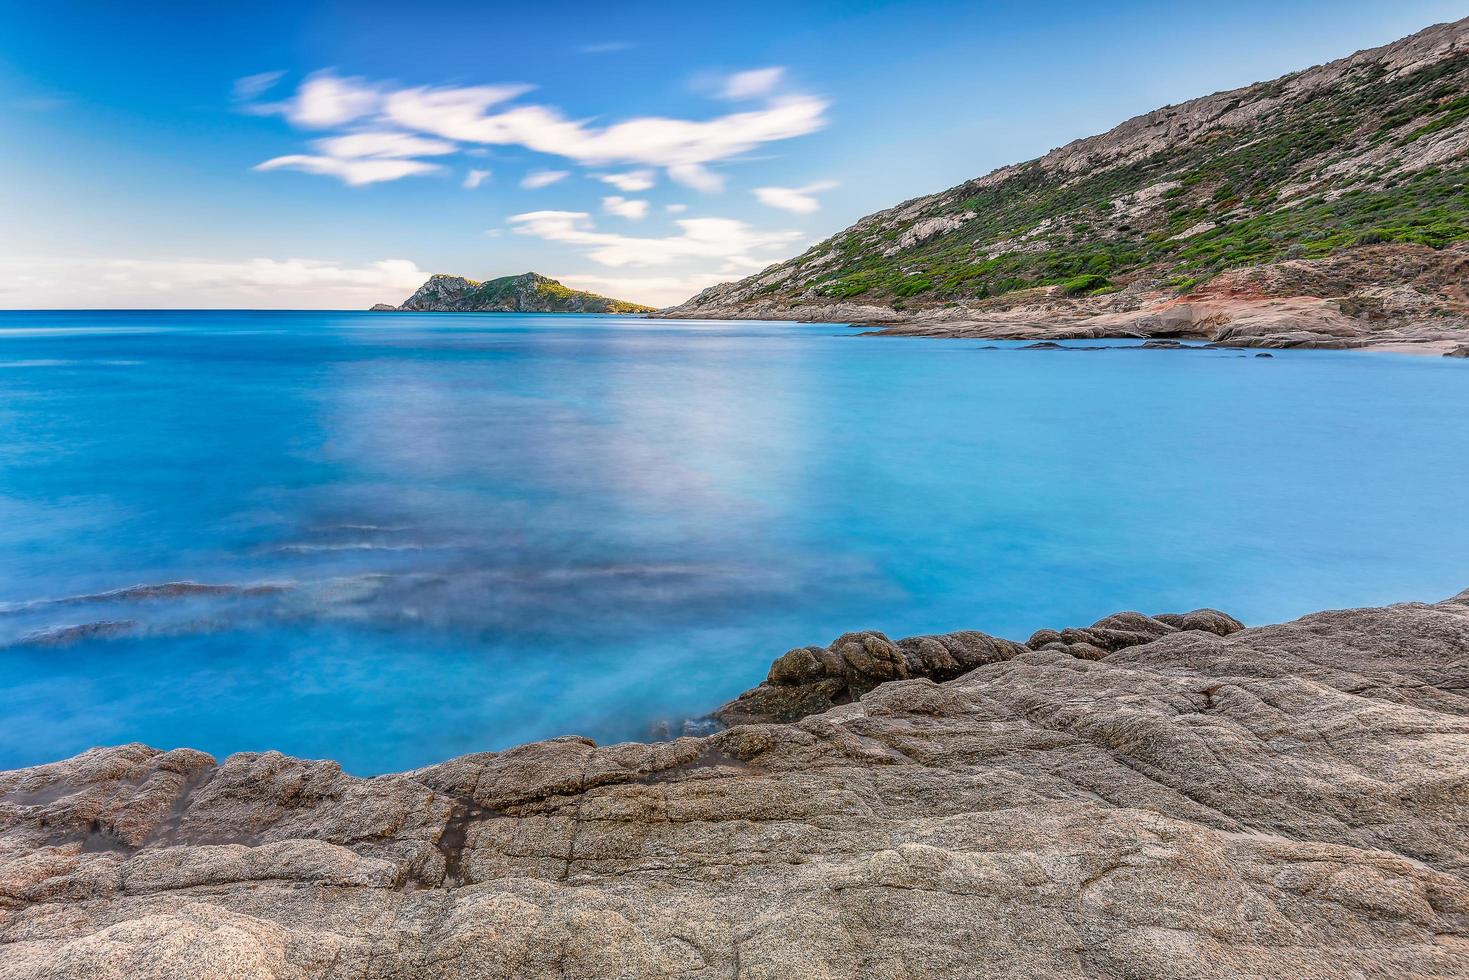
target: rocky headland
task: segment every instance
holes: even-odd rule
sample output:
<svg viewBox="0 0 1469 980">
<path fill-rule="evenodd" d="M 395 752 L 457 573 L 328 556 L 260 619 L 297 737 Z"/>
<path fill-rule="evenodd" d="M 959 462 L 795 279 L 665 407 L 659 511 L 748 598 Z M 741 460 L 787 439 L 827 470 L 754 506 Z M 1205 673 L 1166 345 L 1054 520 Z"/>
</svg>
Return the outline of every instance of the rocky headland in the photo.
<svg viewBox="0 0 1469 980">
<path fill-rule="evenodd" d="M 1123 612 L 1087 627 L 1041 631 L 1024 643 L 968 632 L 894 640 L 862 632 L 780 656 L 765 682 L 715 713 L 726 728 L 708 736 L 602 747 L 572 736 L 373 779 L 348 777 L 336 764 L 254 752 L 217 760 L 197 751 L 131 745 L 93 750 L 63 762 L 0 774 L 0 978 L 7 980 L 434 978 L 1441 977 L 1469 977 L 1469 593 L 1445 601 L 1317 613 L 1289 623 L 1247 629 L 1217 610 L 1153 616 Z"/>
<path fill-rule="evenodd" d="M 1041 340 L 1099 337 L 1183 338 L 1245 347 L 1366 347 L 1444 353 L 1469 340 L 1469 33 L 1468 18 L 1281 78 L 1161 108 L 1039 157 L 873 214 L 790 259 L 742 280 L 716 285 L 658 316 L 782 319 L 876 325 L 883 334 Z"/>
<path fill-rule="evenodd" d="M 547 313 L 648 313 L 654 308 L 566 287 L 558 281 L 534 272 L 480 282 L 453 275 L 435 274 L 399 306 L 379 303 L 371 308 L 372 312 L 492 312 Z"/>
</svg>

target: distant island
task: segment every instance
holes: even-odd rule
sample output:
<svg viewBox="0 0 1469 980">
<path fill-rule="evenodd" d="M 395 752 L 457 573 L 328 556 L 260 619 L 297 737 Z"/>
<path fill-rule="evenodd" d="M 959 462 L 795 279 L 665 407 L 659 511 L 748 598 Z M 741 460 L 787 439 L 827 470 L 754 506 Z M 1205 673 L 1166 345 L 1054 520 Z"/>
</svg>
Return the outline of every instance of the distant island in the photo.
<svg viewBox="0 0 1469 980">
<path fill-rule="evenodd" d="M 1148 112 L 1105 133 L 868 216 L 795 257 L 736 282 L 719 284 L 658 315 L 666 317 L 780 319 L 877 324 L 887 333 L 1042 340 L 1090 337 L 1189 337 L 1243 347 L 1352 347 L 1392 345 L 1400 349 L 1449 352 L 1469 335 L 1469 18 L 1314 68 Z"/>
<path fill-rule="evenodd" d="M 435 274 L 400 306 L 377 304 L 371 308 L 373 312 L 490 312 L 632 314 L 653 312 L 652 307 L 569 288 L 558 281 L 534 272 L 480 282 L 455 275 Z"/>
</svg>

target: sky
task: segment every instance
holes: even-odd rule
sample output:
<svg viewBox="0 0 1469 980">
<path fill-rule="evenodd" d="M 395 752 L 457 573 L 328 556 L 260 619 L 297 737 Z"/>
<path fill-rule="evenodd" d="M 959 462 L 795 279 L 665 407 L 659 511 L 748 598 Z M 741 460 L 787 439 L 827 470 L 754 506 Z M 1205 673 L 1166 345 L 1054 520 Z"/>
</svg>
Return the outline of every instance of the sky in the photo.
<svg viewBox="0 0 1469 980">
<path fill-rule="evenodd" d="M 41 3 L 0 0 L 0 308 L 358 308 L 402 301 L 432 272 L 485 279 L 535 270 L 578 288 L 662 306 L 791 256 L 869 213 L 1043 153 L 1159 106 L 1309 67 L 1469 13 L 1463 0 L 1237 0 L 1228 4 L 939 2 L 527 3 Z"/>
</svg>

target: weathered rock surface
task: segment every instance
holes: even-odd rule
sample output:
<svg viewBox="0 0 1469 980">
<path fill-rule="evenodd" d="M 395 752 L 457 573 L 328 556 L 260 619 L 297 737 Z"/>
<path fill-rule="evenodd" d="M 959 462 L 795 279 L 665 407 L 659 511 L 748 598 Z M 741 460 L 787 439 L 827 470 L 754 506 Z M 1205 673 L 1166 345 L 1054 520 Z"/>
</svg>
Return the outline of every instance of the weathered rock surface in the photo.
<svg viewBox="0 0 1469 980">
<path fill-rule="evenodd" d="M 957 312 L 953 310 L 921 312 L 904 319 L 879 318 L 870 324 L 885 335 L 1050 341 L 1110 338 L 1187 338 L 1229 347 L 1346 349 L 1369 348 L 1440 354 L 1460 345 L 1469 333 L 1469 306 L 1462 283 L 1469 282 L 1469 244 L 1439 249 L 1424 246 L 1380 245 L 1347 250 L 1322 259 L 1292 260 L 1228 271 L 1186 294 L 1140 288 L 1096 298 L 1067 298 L 1056 289 L 1041 290 Z"/>
<path fill-rule="evenodd" d="M 891 641 L 879 633 L 855 633 L 780 657 L 765 684 L 722 709 L 726 721 L 786 718 L 663 743 L 605 746 L 571 737 L 457 759 L 404 775 L 353 779 L 333 764 L 246 752 L 217 763 L 203 753 L 123 745 L 0 776 L 0 979 L 432 978 L 1467 977 L 1469 961 L 1469 591 L 1444 602 L 1318 613 L 1287 624 L 1248 629 L 1215 610 L 1152 617 L 1125 612 L 1083 628 L 1040 631 L 1024 645 L 971 632 Z"/>
</svg>

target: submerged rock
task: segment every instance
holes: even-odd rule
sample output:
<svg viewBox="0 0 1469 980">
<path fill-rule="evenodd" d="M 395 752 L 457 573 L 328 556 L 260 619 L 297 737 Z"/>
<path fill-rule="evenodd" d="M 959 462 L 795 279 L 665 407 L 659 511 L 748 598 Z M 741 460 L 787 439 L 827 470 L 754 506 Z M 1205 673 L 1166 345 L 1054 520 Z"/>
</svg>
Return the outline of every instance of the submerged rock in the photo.
<svg viewBox="0 0 1469 980">
<path fill-rule="evenodd" d="M 354 779 L 332 763 L 246 752 L 217 763 L 203 753 L 125 745 L 0 775 L 0 979 L 209 978 L 1002 977 L 1452 977 L 1469 973 L 1469 630 L 1469 590 L 1446 602 L 1318 613 L 1287 624 L 1247 629 L 1216 609 L 1154 616 L 1122 612 L 1086 627 L 1039 631 L 1025 645 L 970 632 L 892 641 L 879 632 L 854 633 L 779 657 L 765 683 L 720 710 L 725 719 L 785 718 L 661 743 L 604 746 L 574 736 L 466 757 L 401 775 Z"/>
</svg>

